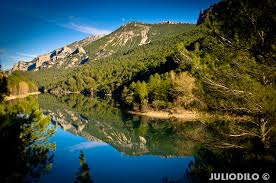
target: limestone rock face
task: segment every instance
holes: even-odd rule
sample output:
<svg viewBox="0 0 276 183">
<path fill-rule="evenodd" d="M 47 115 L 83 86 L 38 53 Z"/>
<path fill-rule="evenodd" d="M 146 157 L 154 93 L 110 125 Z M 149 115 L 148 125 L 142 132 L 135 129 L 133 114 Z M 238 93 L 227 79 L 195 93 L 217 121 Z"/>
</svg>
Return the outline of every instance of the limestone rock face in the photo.
<svg viewBox="0 0 276 183">
<path fill-rule="evenodd" d="M 63 46 L 61 53 L 66 54 L 67 53 L 71 54 L 73 51 L 71 50 L 73 49 L 67 46 L 65 46 L 64 48 Z"/>
<path fill-rule="evenodd" d="M 18 63 L 13 65 L 12 71 L 17 71 L 18 70 L 23 71 L 27 71 L 30 65 L 34 64 L 30 62 L 20 61 Z"/>
<path fill-rule="evenodd" d="M 73 43 L 65 46 L 61 48 L 56 49 L 51 52 L 50 53 L 39 56 L 31 61 L 30 62 L 20 61 L 16 64 L 13 65 L 12 71 L 20 70 L 21 71 L 35 71 L 39 70 L 43 68 L 60 67 L 64 68 L 75 67 L 79 65 L 83 64 L 89 61 L 89 59 L 86 52 L 83 47 L 102 37 L 103 36 L 90 36 L 85 39 Z"/>
<path fill-rule="evenodd" d="M 46 55 L 39 56 L 37 62 L 36 60 L 35 67 L 38 68 L 39 67 L 44 63 L 50 60 L 50 54 L 46 54 Z"/>
<path fill-rule="evenodd" d="M 163 21 L 159 23 L 162 24 L 177 24 L 182 22 L 167 21 Z"/>
<path fill-rule="evenodd" d="M 47 55 L 43 55 L 38 57 L 38 62 L 42 63 L 46 61 L 49 61 L 50 60 L 50 56 L 48 53 Z"/>
<path fill-rule="evenodd" d="M 82 54 L 86 54 L 86 51 L 82 48 L 84 47 L 78 46 L 80 47 L 77 47 L 76 51 L 77 49 L 78 53 Z"/>
</svg>

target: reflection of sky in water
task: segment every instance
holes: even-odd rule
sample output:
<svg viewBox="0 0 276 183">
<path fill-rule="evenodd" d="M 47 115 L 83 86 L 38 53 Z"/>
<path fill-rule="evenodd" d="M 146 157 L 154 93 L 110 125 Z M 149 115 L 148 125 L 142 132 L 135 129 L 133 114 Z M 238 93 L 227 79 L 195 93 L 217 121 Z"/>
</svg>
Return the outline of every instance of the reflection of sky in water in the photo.
<svg viewBox="0 0 276 183">
<path fill-rule="evenodd" d="M 188 166 L 189 162 L 193 160 L 193 156 L 184 157 L 164 158 L 157 156 L 150 155 L 138 156 L 128 156 L 121 153 L 111 146 L 103 142 L 92 142 L 82 137 L 74 135 L 59 128 L 51 140 L 51 142 L 56 142 L 56 150 L 54 160 L 53 167 L 49 174 L 41 178 L 40 182 L 74 182 L 75 175 L 80 166 L 79 161 L 79 156 L 80 150 L 83 150 L 88 165 L 90 169 L 93 181 L 97 182 L 124 182 L 138 183 L 152 182 L 150 183 L 158 182 L 162 182 L 162 178 L 167 177 L 171 180 L 177 180 L 182 178 Z"/>
</svg>

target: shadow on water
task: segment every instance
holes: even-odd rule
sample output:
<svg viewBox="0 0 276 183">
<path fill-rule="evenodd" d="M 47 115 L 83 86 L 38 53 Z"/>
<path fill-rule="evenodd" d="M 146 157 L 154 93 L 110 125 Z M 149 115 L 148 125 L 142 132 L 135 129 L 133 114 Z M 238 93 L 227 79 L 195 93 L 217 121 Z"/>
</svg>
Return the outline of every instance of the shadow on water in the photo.
<svg viewBox="0 0 276 183">
<path fill-rule="evenodd" d="M 50 123 L 50 119 L 44 116 L 40 110 L 37 102 L 33 98 L 29 97 L 28 98 L 10 102 L 8 103 L 0 103 L 0 134 L 1 150 L 0 165 L 1 169 L 0 174 L 0 182 L 32 182 L 37 180 L 51 169 L 53 161 L 53 154 L 49 152 L 55 150 L 55 144 L 48 143 L 48 139 L 54 134 L 56 128 L 49 128 Z"/>
</svg>

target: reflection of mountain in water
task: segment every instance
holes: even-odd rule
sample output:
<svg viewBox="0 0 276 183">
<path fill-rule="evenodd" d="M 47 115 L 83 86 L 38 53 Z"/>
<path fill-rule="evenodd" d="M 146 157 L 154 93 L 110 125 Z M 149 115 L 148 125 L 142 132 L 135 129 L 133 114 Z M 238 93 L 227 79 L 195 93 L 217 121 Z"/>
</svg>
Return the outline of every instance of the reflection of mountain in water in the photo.
<svg viewBox="0 0 276 183">
<path fill-rule="evenodd" d="M 150 121 L 146 118 L 142 118 L 124 113 L 120 109 L 116 107 L 112 100 L 97 100 L 99 99 L 85 97 L 81 95 L 71 95 L 58 98 L 50 95 L 40 95 L 38 100 L 44 111 L 50 115 L 53 123 L 70 132 L 84 137 L 92 141 L 103 141 L 110 144 L 122 152 L 129 155 L 156 154 L 164 156 L 190 155 L 192 154 L 192 150 L 196 143 L 192 140 L 186 139 L 179 132 L 181 127 L 175 122 L 168 123 L 167 121 Z M 191 130 L 198 132 L 201 130 L 202 126 L 197 124 L 191 128 L 188 122 L 185 128 L 189 127 L 189 133 L 192 133 Z"/>
</svg>

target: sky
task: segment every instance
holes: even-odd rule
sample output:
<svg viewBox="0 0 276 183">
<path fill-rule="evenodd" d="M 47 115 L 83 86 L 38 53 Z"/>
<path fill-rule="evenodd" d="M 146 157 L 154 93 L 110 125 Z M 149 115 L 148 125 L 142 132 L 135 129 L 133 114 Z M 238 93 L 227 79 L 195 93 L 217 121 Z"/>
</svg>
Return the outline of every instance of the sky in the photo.
<svg viewBox="0 0 276 183">
<path fill-rule="evenodd" d="M 173 21 L 191 23 L 196 23 L 200 10 L 208 8 L 219 0 L 135 0 L 50 0 L 49 0 L 7 0 L 0 3 L 0 63 L 4 69 L 8 69 L 20 60 L 29 61 L 38 56 L 52 51 L 65 45 L 84 38 L 90 35 L 108 34 L 127 22 L 136 21 L 148 23 L 157 23 L 168 20 Z"/>
</svg>

